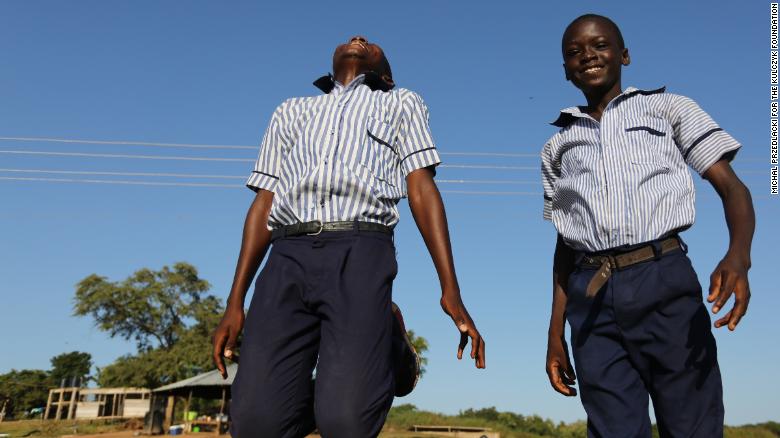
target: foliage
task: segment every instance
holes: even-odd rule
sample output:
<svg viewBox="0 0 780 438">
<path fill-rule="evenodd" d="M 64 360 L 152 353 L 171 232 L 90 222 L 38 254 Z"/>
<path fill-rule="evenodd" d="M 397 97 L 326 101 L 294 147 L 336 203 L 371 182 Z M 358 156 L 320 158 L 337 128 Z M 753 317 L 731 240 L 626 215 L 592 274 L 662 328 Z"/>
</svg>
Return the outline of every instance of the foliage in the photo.
<svg viewBox="0 0 780 438">
<path fill-rule="evenodd" d="M 204 294 L 210 287 L 208 282 L 198 277 L 197 268 L 182 262 L 171 267 L 165 266 L 157 272 L 146 268 L 139 270 L 123 281 L 111 282 L 95 274 L 88 276 L 77 285 L 74 310 L 76 315 L 93 317 L 98 327 L 111 335 L 136 340 L 139 353 L 120 357 L 113 363 L 98 370 L 97 382 L 102 387 L 131 386 L 152 388 L 193 376 L 212 368 L 210 338 L 220 319 L 224 309 L 219 298 Z"/>
<path fill-rule="evenodd" d="M 113 363 L 99 370 L 98 384 L 103 387 L 129 386 L 153 388 L 193 376 L 214 368 L 211 359 L 211 346 L 210 337 L 219 322 L 223 309 L 221 304 L 217 298 L 209 296 L 201 300 L 195 313 L 195 323 L 181 330 L 178 341 L 169 348 L 157 348 L 140 352 L 136 355 L 122 356 Z"/>
<path fill-rule="evenodd" d="M 2 405 L 3 401 L 8 400 L 6 407 L 6 414 L 10 417 L 20 417 L 33 408 L 45 406 L 48 398 L 49 388 L 53 386 L 53 382 L 49 373 L 42 370 L 11 370 L 11 372 L 0 375 L 0 405 Z"/>
<path fill-rule="evenodd" d="M 420 377 L 426 372 L 425 366 L 428 362 L 428 359 L 423 354 L 430 348 L 426 339 L 420 336 L 416 336 L 413 330 L 407 330 L 407 335 L 411 343 L 418 355 L 420 360 Z"/>
<path fill-rule="evenodd" d="M 80 379 L 82 385 L 86 384 L 92 365 L 91 355 L 89 353 L 73 351 L 74 352 L 65 353 L 52 357 L 51 362 L 52 367 L 51 372 L 52 381 L 57 384 L 63 380 L 75 377 Z"/>
<path fill-rule="evenodd" d="M 92 316 L 98 328 L 109 333 L 112 337 L 118 336 L 128 340 L 135 340 L 140 351 L 148 351 L 154 348 L 170 349 L 180 338 L 186 328 L 185 319 L 195 318 L 202 313 L 202 294 L 208 290 L 210 286 L 208 282 L 199 278 L 196 268 L 189 264 L 181 262 L 175 264 L 172 269 L 165 265 L 159 272 L 144 268 L 139 270 L 123 281 L 111 282 L 104 277 L 93 274 L 83 279 L 77 284 L 74 309 L 74 314 L 78 316 Z"/>
</svg>

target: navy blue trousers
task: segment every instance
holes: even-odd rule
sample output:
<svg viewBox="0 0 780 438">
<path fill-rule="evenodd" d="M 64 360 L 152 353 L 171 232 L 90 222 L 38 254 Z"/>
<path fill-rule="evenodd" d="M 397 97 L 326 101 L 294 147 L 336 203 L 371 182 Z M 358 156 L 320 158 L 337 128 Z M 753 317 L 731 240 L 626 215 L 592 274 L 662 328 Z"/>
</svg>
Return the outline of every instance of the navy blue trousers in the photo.
<svg viewBox="0 0 780 438">
<path fill-rule="evenodd" d="M 258 277 L 245 325 L 239 370 L 232 386 L 231 416 L 233 436 L 241 438 L 257 437 L 272 438 L 303 437 L 317 427 L 324 438 L 373 438 L 380 432 L 393 399 L 394 387 L 391 354 L 392 331 L 391 288 L 398 269 L 392 236 L 376 232 L 349 231 L 279 239 L 274 242 L 267 263 Z M 316 365 L 316 381 L 311 380 Z"/>
<path fill-rule="evenodd" d="M 658 259 L 615 271 L 595 298 L 586 298 L 585 290 L 596 269 L 579 267 L 570 276 L 568 287 L 567 318 L 571 327 L 571 340 L 581 399 L 588 416 L 588 437 L 651 437 L 648 399 L 652 399 L 660 437 L 722 437 L 724 409 L 722 402 L 722 387 L 714 337 L 711 332 L 709 315 L 703 303 L 701 286 L 684 250 L 676 250 Z"/>
</svg>

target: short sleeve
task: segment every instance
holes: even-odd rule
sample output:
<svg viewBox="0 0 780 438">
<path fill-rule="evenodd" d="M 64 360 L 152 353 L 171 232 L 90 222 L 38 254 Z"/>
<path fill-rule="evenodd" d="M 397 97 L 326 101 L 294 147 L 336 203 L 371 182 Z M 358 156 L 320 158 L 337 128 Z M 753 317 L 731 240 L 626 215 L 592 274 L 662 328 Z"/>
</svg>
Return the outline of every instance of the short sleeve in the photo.
<svg viewBox="0 0 780 438">
<path fill-rule="evenodd" d="M 726 132 L 703 110 L 692 99 L 682 96 L 674 96 L 670 108 L 670 117 L 675 140 L 687 164 L 702 176 L 710 167 L 722 158 L 732 159 L 741 145 L 730 135 Z"/>
<path fill-rule="evenodd" d="M 279 180 L 279 173 L 283 159 L 290 148 L 283 130 L 282 122 L 282 118 L 286 104 L 281 104 L 274 113 L 261 143 L 258 157 L 256 161 L 252 172 L 246 182 L 246 186 L 256 192 L 260 189 L 267 190 L 273 192 Z"/>
<path fill-rule="evenodd" d="M 541 171 L 543 191 L 543 218 L 546 220 L 552 220 L 552 201 L 554 193 L 555 184 L 560 176 L 560 169 L 555 166 L 553 156 L 551 144 L 550 141 L 543 146 L 541 157 Z"/>
<path fill-rule="evenodd" d="M 420 96 L 413 92 L 409 92 L 402 100 L 402 119 L 398 136 L 398 149 L 403 173 L 405 177 L 414 170 L 440 164 L 440 158 L 435 146 L 429 126 L 429 116 L 428 109 Z"/>
</svg>

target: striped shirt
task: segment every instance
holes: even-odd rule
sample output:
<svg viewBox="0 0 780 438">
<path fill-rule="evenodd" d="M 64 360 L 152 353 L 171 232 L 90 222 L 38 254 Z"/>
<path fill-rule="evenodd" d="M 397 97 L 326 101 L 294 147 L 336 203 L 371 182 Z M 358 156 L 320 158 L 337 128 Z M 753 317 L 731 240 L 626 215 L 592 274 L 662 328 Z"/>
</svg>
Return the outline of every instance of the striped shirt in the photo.
<svg viewBox="0 0 780 438">
<path fill-rule="evenodd" d="M 650 91 L 628 88 L 608 104 L 599 122 L 575 107 L 564 109 L 553 125 L 561 128 L 544 146 L 541 154 L 544 197 L 544 219 L 551 220 L 568 245 L 576 250 L 592 252 L 650 241 L 690 227 L 694 221 L 695 189 L 688 165 L 701 175 L 721 158 L 732 159 L 741 145 L 722 129 L 690 98 L 664 92 L 665 88 Z"/>
<path fill-rule="evenodd" d="M 288 99 L 275 110 L 261 144 L 258 158 L 246 185 L 253 190 L 264 189 L 275 193 L 268 224 L 270 229 L 302 222 L 364 221 L 393 226 L 399 221 L 398 201 L 407 195 L 405 177 L 414 170 L 441 163 L 428 124 L 428 109 L 418 94 L 404 88 L 383 92 L 375 86 L 376 78 L 362 74 L 346 86 L 330 79 L 322 78 L 314 83 L 327 93 L 319 96 Z"/>
</svg>

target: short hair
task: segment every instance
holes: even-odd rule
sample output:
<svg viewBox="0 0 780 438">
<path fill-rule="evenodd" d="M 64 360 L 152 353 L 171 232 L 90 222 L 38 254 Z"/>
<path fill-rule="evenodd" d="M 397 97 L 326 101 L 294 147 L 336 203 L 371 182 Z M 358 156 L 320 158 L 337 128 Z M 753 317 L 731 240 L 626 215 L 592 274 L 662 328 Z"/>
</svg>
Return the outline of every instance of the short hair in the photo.
<svg viewBox="0 0 780 438">
<path fill-rule="evenodd" d="M 598 20 L 603 22 L 610 26 L 613 30 L 617 36 L 619 45 L 621 49 L 625 48 L 624 40 L 621 32 L 617 24 L 608 17 L 596 14 L 589 13 L 580 16 L 573 20 L 566 28 L 563 34 L 564 37 L 571 27 L 576 24 L 582 21 L 591 20 Z M 566 44 L 562 37 L 562 46 Z"/>
</svg>

